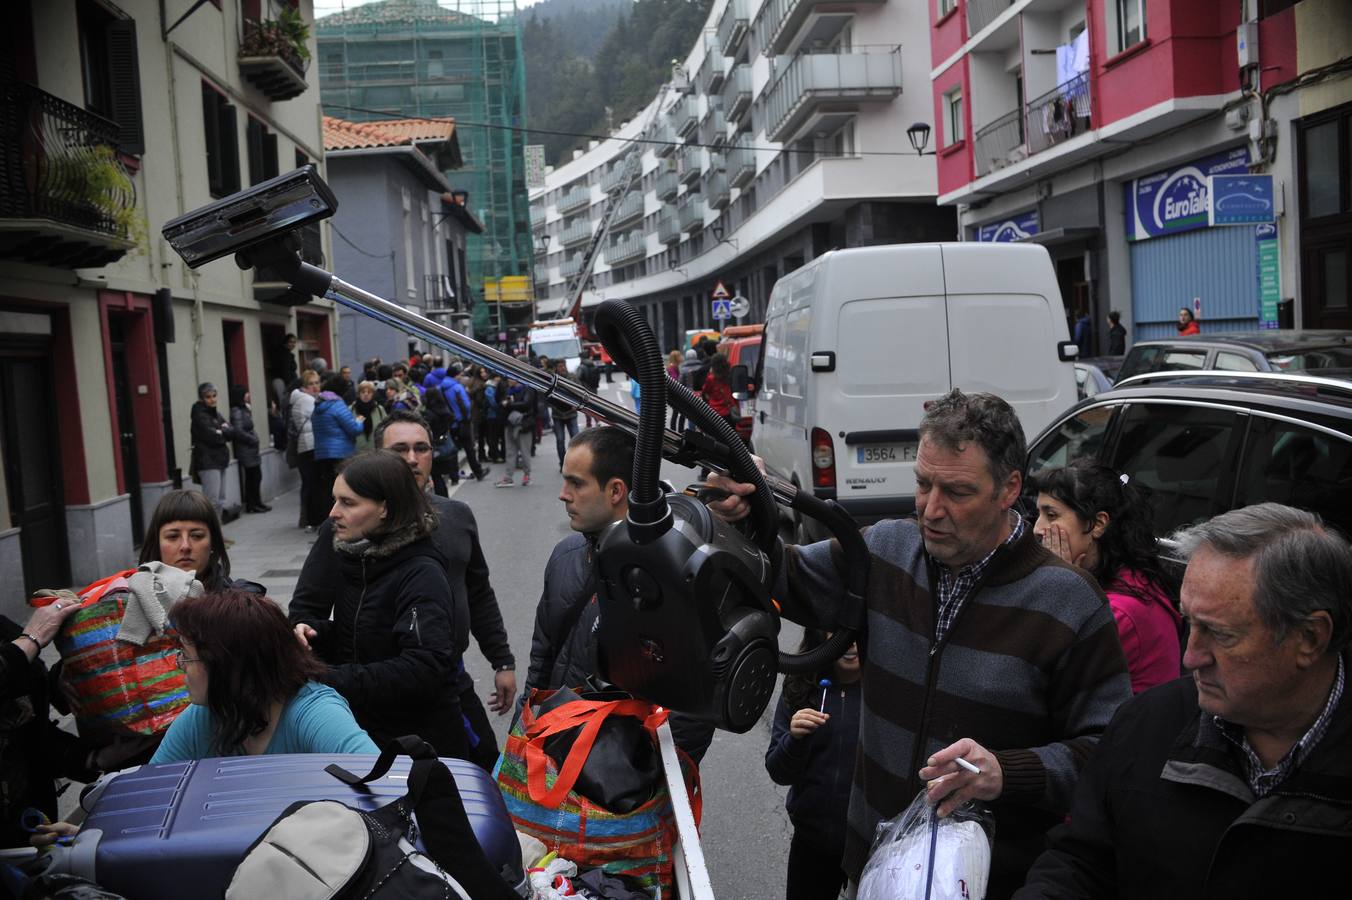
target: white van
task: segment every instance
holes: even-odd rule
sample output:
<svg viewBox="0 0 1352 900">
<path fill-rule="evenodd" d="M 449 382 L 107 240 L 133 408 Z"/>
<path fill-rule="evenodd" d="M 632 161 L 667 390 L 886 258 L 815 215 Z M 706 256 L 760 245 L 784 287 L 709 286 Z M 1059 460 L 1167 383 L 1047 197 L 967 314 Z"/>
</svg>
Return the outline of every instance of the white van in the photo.
<svg viewBox="0 0 1352 900">
<path fill-rule="evenodd" d="M 1000 395 L 1018 412 L 1026 437 L 1038 434 L 1054 417 L 1077 401 L 1073 360 L 1075 352 L 1050 257 L 1042 246 L 982 243 L 879 245 L 830 252 L 777 281 L 768 306 L 763 349 L 755 378 L 753 444 L 771 474 L 840 502 L 861 525 L 914 512 L 914 462 L 925 405 L 955 388 Z M 799 540 L 819 537 L 811 522 Z"/>
</svg>

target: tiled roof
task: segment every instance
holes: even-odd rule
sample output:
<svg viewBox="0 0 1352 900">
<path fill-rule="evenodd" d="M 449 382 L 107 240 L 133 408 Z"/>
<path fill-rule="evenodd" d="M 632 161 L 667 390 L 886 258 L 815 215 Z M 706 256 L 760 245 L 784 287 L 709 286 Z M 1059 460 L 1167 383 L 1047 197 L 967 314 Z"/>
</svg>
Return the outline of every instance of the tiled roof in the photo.
<svg viewBox="0 0 1352 900">
<path fill-rule="evenodd" d="M 321 18 L 316 21 L 317 30 L 321 32 L 330 28 L 353 25 L 389 25 L 444 24 L 457 25 L 484 24 L 481 19 L 439 6 L 437 0 L 381 0 L 381 2 L 373 2 Z"/>
<path fill-rule="evenodd" d="M 410 145 L 417 141 L 450 140 L 454 134 L 454 119 L 449 117 L 430 119 L 400 119 L 363 122 L 353 122 L 329 116 L 323 116 L 324 149 L 329 151 Z"/>
</svg>

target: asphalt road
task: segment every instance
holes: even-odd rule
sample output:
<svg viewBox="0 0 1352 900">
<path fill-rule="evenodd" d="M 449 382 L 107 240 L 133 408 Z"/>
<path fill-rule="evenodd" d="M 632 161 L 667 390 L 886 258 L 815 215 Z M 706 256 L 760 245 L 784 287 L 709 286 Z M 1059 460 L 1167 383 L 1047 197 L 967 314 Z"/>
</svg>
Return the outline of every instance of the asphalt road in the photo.
<svg viewBox="0 0 1352 900">
<path fill-rule="evenodd" d="M 718 900 L 770 900 L 784 895 L 786 862 L 791 830 L 783 805 L 786 789 L 771 783 L 763 764 L 774 704 L 747 734 L 717 733 L 701 768 L 704 799 L 702 842 Z M 480 527 L 481 539 L 518 665 L 519 682 L 524 682 L 536 606 L 541 592 L 543 568 L 554 545 L 570 533 L 558 494 L 561 485 L 553 436 L 546 435 L 533 460 L 532 485 L 511 488 L 492 487 L 503 467 L 497 466 L 484 482 L 465 482 L 454 496 L 472 506 Z M 466 665 L 485 694 L 492 677 L 491 669 L 474 647 L 467 655 Z M 697 479 L 697 472 L 667 463 L 662 475 L 678 488 Z M 628 403 L 627 382 L 618 380 L 614 386 L 601 385 L 606 398 Z M 790 624 L 781 637 L 786 647 L 795 647 L 801 632 Z M 499 743 L 505 737 L 507 719 L 497 720 Z"/>
</svg>

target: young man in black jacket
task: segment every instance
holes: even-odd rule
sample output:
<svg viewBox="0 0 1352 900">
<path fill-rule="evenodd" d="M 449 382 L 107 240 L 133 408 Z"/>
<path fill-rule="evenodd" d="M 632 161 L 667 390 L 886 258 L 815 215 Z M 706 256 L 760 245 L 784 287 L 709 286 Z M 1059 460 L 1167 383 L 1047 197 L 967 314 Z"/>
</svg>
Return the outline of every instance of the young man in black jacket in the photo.
<svg viewBox="0 0 1352 900">
<path fill-rule="evenodd" d="M 442 557 L 453 600 L 452 623 L 457 653 L 463 657 L 473 633 L 481 651 L 496 671 L 487 709 L 503 716 L 511 708 L 516 692 L 515 660 L 512 654 L 471 509 L 465 503 L 430 493 L 427 497 L 439 521 L 430 539 Z M 292 623 L 308 619 L 320 611 L 326 617 L 335 578 L 339 575 L 330 522 L 324 522 L 304 566 L 289 608 Z M 397 409 L 374 430 L 374 446 L 397 453 L 409 465 L 420 488 L 426 490 L 431 477 L 432 449 L 431 430 L 420 414 Z M 499 751 L 486 713 L 462 662 L 457 683 L 461 708 L 469 724 L 469 758 L 488 771 L 495 764 Z"/>
<path fill-rule="evenodd" d="M 530 664 L 523 695 L 528 695 L 531 688 L 552 689 L 577 687 L 599 673 L 596 654 L 599 617 L 595 560 L 598 537 L 613 523 L 623 521 L 627 515 L 630 476 L 635 448 L 634 437 L 616 427 L 601 426 L 580 431 L 571 441 L 562 468 L 564 485 L 559 494 L 575 533 L 557 543 L 546 566 L 543 591 L 537 610 Z M 698 764 L 712 740 L 713 726 L 673 712 L 669 717 L 674 741 Z"/>
</svg>

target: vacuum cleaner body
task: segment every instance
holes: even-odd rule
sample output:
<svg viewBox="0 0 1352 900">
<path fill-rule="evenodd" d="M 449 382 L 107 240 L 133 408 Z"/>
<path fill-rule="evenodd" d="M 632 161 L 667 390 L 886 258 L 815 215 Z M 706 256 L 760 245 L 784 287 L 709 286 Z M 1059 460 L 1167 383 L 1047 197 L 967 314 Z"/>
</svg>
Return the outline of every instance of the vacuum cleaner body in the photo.
<svg viewBox="0 0 1352 900">
<path fill-rule="evenodd" d="M 600 575 L 599 662 L 604 677 L 626 691 L 740 734 L 751 729 L 768 703 L 776 686 L 779 622 L 770 599 L 773 571 L 769 557 L 736 528 L 712 515 L 703 503 L 686 495 L 667 496 L 674 524 L 655 539 L 637 542 L 626 522 L 615 523 L 602 536 L 597 557 Z"/>
</svg>

